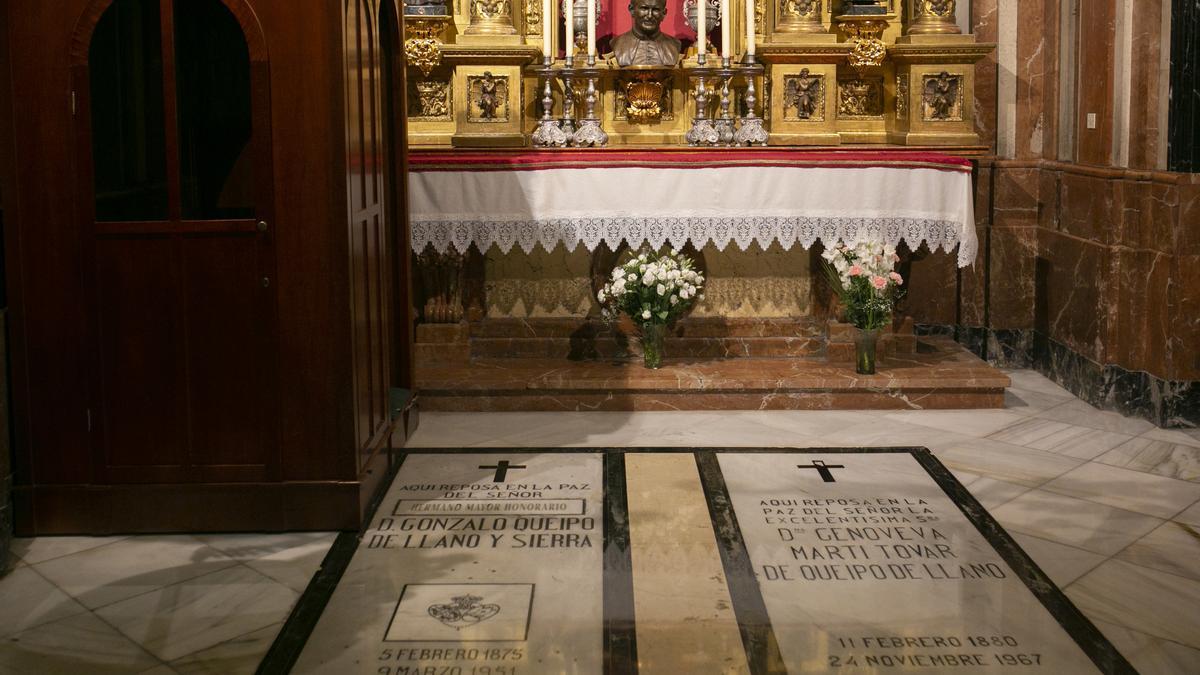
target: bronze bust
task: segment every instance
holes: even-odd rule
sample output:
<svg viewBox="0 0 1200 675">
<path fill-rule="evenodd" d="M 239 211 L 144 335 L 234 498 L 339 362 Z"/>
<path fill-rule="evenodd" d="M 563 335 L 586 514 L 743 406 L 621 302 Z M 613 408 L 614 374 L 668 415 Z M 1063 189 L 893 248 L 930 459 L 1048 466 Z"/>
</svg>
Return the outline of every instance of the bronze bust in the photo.
<svg viewBox="0 0 1200 675">
<path fill-rule="evenodd" d="M 630 30 L 615 37 L 611 43 L 614 56 L 619 66 L 662 66 L 673 67 L 678 61 L 682 43 L 674 37 L 662 33 L 660 26 L 666 15 L 666 0 L 631 0 L 628 8 L 633 19 L 633 26 Z"/>
</svg>

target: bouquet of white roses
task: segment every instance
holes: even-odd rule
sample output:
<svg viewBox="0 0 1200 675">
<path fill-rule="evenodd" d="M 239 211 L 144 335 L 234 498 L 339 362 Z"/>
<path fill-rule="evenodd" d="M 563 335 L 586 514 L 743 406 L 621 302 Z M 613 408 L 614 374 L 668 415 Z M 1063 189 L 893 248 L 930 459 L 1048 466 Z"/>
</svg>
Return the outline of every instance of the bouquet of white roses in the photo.
<svg viewBox="0 0 1200 675">
<path fill-rule="evenodd" d="M 698 300 L 702 300 L 703 274 L 695 270 L 693 261 L 673 248 L 668 254 L 660 255 L 652 251 L 643 252 L 613 270 L 611 279 L 597 294 L 606 320 L 614 320 L 619 312 L 625 312 L 641 327 L 669 324 L 680 316 Z"/>
<path fill-rule="evenodd" d="M 822 256 L 826 262 L 824 266 L 830 285 L 838 295 L 845 312 L 846 320 L 860 329 L 869 330 L 879 329 L 888 323 L 903 279 L 893 268 L 899 260 L 895 247 L 876 241 L 860 242 L 851 247 L 839 240 L 836 244 L 826 248 Z"/>
</svg>

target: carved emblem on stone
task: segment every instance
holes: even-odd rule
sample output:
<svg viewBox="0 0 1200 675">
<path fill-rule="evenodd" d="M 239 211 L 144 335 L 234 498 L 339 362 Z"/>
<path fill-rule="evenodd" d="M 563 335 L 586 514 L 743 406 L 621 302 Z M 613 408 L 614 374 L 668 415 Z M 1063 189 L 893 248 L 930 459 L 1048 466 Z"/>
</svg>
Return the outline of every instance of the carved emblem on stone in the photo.
<svg viewBox="0 0 1200 675">
<path fill-rule="evenodd" d="M 525 0 L 524 15 L 525 33 L 528 35 L 542 35 L 542 27 L 541 4 L 540 0 Z"/>
<path fill-rule="evenodd" d="M 897 119 L 908 119 L 909 76 L 906 74 L 898 74 L 896 80 L 896 115 Z"/>
<path fill-rule="evenodd" d="M 823 76 L 810 74 L 809 69 L 803 68 L 798 75 L 785 77 L 783 100 L 784 116 L 785 120 L 808 120 L 819 121 L 824 120 L 824 91 Z"/>
<path fill-rule="evenodd" d="M 944 71 L 935 75 L 923 75 L 922 100 L 922 118 L 927 121 L 962 121 L 963 96 L 962 75 L 954 75 Z"/>
<path fill-rule="evenodd" d="M 486 19 L 494 19 L 508 15 L 508 0 L 473 0 L 473 7 L 476 16 Z"/>
<path fill-rule="evenodd" d="M 877 118 L 882 116 L 882 80 L 878 78 L 856 78 L 838 81 L 838 116 L 844 118 Z"/>
<path fill-rule="evenodd" d="M 468 76 L 468 98 L 470 109 L 467 121 L 480 123 L 505 122 L 509 121 L 509 88 L 507 76 L 496 76 L 487 70 L 482 76 Z"/>
<path fill-rule="evenodd" d="M 946 17 L 954 14 L 956 2 L 955 0 L 923 0 L 924 8 L 927 13 L 940 17 Z"/>
<path fill-rule="evenodd" d="M 615 92 L 616 101 L 615 118 L 639 124 L 650 124 L 674 119 L 671 100 L 672 78 L 669 71 L 646 70 L 623 73 L 616 79 Z"/>
<path fill-rule="evenodd" d="M 452 597 L 450 603 L 431 605 L 427 610 L 429 615 L 446 625 L 459 629 L 477 624 L 493 617 L 498 614 L 501 608 L 498 604 L 483 604 L 481 597 L 469 595 Z"/>
<path fill-rule="evenodd" d="M 449 82 L 444 81 L 430 80 L 430 81 L 416 81 L 417 101 L 416 107 L 410 107 L 410 116 L 416 118 L 449 120 L 451 108 L 451 88 Z"/>
</svg>

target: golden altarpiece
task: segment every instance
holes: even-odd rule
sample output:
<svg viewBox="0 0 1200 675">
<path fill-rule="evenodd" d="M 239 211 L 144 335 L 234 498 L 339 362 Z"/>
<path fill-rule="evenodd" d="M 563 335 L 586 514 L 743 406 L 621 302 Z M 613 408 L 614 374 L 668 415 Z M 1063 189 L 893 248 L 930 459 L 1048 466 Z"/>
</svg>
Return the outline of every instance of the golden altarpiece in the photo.
<svg viewBox="0 0 1200 675">
<path fill-rule="evenodd" d="M 697 50 L 697 0 L 667 0 L 648 28 L 662 23 L 655 53 L 679 52 L 673 63 L 623 66 L 619 46 L 635 12 L 663 0 L 608 0 L 593 7 L 585 0 L 446 0 L 406 0 L 405 49 L 408 71 L 407 116 L 415 166 L 434 155 L 472 172 L 471 159 L 506 152 L 550 158 L 565 150 L 608 146 L 610 152 L 661 153 L 663 163 L 690 147 L 726 157 L 740 146 L 769 146 L 822 151 L 906 151 L 922 148 L 955 154 L 981 154 L 974 118 L 975 64 L 995 48 L 959 30 L 955 0 L 704 0 L 705 51 Z M 578 353 L 605 356 L 605 328 L 597 328 L 596 289 L 627 245 L 514 247 L 429 245 L 413 236 L 417 259 L 418 361 L 443 362 L 477 356 L 566 356 Z M 830 325 L 812 249 L 768 239 L 737 247 L 701 243 L 689 250 L 708 274 L 705 296 L 678 335 L 696 330 L 722 344 L 703 347 L 691 356 L 726 355 L 739 334 L 789 334 L 776 356 L 833 355 L 838 331 Z M 574 58 L 567 59 L 569 11 Z M 542 337 L 551 336 L 540 346 L 518 338 Z M 588 35 L 587 17 L 595 16 L 593 33 Z"/>
<path fill-rule="evenodd" d="M 686 47 L 678 64 L 664 68 L 620 67 L 601 47 L 594 68 L 585 72 L 586 0 L 576 0 L 572 6 L 577 46 L 574 79 L 564 65 L 565 2 L 555 0 L 552 22 L 545 21 L 543 0 L 447 0 L 444 6 L 436 0 L 407 0 L 405 48 L 409 67 L 408 116 L 412 146 L 495 147 L 532 146 L 539 119 L 544 116 L 547 80 L 553 118 L 563 117 L 563 89 L 575 92 L 568 104 L 581 118 L 592 84 L 596 115 L 610 145 L 686 146 L 688 130 L 697 116 L 697 75 L 707 75 L 707 95 L 700 98 L 708 119 L 757 113 L 769 135 L 769 145 L 788 146 L 883 144 L 910 146 L 977 146 L 973 118 L 974 64 L 994 48 L 962 33 L 956 22 L 956 0 L 752 0 L 748 2 L 707 0 L 710 33 L 720 41 L 721 7 L 729 7 L 732 65 L 723 70 L 716 42 L 707 40 L 707 72 L 699 67 L 694 28 L 678 36 Z M 684 13 L 695 26 L 695 0 L 668 2 L 668 14 Z M 600 4 L 596 19 L 629 13 L 621 0 Z M 544 53 L 546 29 L 552 32 L 552 59 Z M 749 19 L 754 21 L 755 46 L 747 50 Z M 732 140 L 720 140 L 692 145 L 732 145 Z"/>
</svg>

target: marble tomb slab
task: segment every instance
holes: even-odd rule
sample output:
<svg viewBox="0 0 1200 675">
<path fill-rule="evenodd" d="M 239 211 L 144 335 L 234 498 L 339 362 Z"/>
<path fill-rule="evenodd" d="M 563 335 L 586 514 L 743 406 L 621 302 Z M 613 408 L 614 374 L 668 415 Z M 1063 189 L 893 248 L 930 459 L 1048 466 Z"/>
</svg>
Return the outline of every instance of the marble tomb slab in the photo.
<svg viewBox="0 0 1200 675">
<path fill-rule="evenodd" d="M 596 453 L 550 454 L 482 454 L 408 454 L 295 666 L 296 673 L 340 672 L 403 675 L 447 672 L 477 675 L 510 675 L 532 673 L 600 673 L 603 668 L 603 456 Z"/>
<path fill-rule="evenodd" d="M 941 463 L 926 448 L 613 448 L 540 451 L 492 448 L 409 452 L 363 534 L 341 534 L 298 606 L 318 603 L 304 629 L 285 626 L 266 660 L 299 673 L 336 672 L 393 675 L 503 675 L 719 672 L 770 675 L 805 672 L 872 673 L 1129 673 L 1129 664 Z"/>
<path fill-rule="evenodd" d="M 927 452 L 830 452 L 719 453 L 707 474 L 710 492 L 722 476 L 736 520 L 761 598 L 741 598 L 742 607 L 764 606 L 773 635 L 766 635 L 767 653 L 759 660 L 781 659 L 786 672 L 911 673 L 973 672 L 1101 673 L 1077 639 L 1087 645 L 1104 639 L 1084 620 L 1069 633 L 1059 621 L 1083 620 L 1057 590 L 1048 596 L 1061 614 L 1057 618 L 1023 580 L 1039 572 L 976 503 L 966 505 L 970 518 L 942 486 L 961 488 Z M 927 467 L 945 472 L 939 484 Z M 1046 579 L 1037 579 L 1039 587 L 1055 588 Z M 999 547 L 1019 555 L 1006 560 Z M 994 535 L 985 538 L 980 526 Z"/>
</svg>

